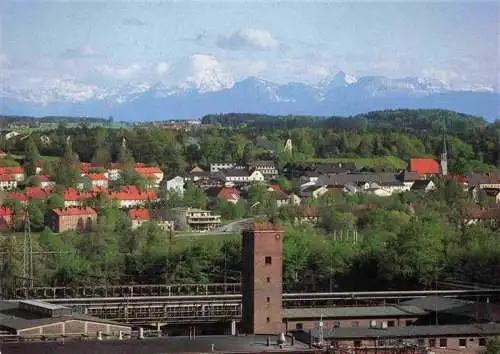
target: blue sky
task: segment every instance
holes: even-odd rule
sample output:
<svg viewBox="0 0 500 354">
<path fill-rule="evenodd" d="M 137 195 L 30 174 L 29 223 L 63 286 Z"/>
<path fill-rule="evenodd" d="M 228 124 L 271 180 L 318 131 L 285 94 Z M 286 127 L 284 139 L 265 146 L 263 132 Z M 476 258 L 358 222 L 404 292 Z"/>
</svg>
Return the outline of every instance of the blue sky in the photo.
<svg viewBox="0 0 500 354">
<path fill-rule="evenodd" d="M 458 88 L 482 84 L 498 87 L 499 73 L 498 2 L 474 1 L 463 2 L 451 1 L 339 2 L 283 1 L 279 2 L 223 1 L 51 1 L 5 1 L 1 4 L 0 78 L 5 86 L 16 86 L 26 89 L 52 84 L 78 91 L 129 84 L 164 82 L 168 85 L 178 84 L 187 78 L 196 81 L 217 77 L 223 84 L 248 76 L 256 76 L 281 83 L 292 81 L 315 83 L 342 70 L 357 76 L 380 75 L 396 78 L 411 76 L 432 77 L 446 81 Z"/>
</svg>

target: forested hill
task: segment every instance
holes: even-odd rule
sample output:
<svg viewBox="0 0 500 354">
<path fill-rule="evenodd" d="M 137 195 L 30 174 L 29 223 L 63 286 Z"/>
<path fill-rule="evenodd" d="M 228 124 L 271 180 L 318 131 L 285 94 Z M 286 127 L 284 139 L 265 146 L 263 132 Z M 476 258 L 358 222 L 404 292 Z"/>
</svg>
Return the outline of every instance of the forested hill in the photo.
<svg viewBox="0 0 500 354">
<path fill-rule="evenodd" d="M 256 128 L 261 129 L 287 129 L 311 127 L 366 131 L 442 131 L 445 126 L 448 131 L 454 133 L 463 133 L 469 130 L 479 130 L 484 129 L 490 124 L 483 118 L 440 109 L 402 109 L 398 110 L 377 111 L 348 117 L 333 116 L 329 117 L 307 116 L 275 116 L 244 113 L 233 113 L 205 116 L 202 120 L 202 124 L 219 124 L 223 126 Z"/>
</svg>

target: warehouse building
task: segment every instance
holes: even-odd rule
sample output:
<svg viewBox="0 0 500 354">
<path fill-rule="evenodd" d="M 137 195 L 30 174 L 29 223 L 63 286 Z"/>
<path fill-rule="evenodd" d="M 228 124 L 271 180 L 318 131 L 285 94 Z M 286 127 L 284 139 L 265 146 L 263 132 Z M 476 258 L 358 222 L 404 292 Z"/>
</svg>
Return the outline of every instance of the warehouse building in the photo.
<svg viewBox="0 0 500 354">
<path fill-rule="evenodd" d="M 0 340 L 7 340 L 10 338 L 29 340 L 57 338 L 66 337 L 84 337 L 104 339 L 114 337 L 118 338 L 121 335 L 129 335 L 131 331 L 131 327 L 126 325 L 93 317 L 75 313 L 69 308 L 64 306 L 51 304 L 42 301 L 32 300 L 17 301 L 0 301 Z"/>
</svg>

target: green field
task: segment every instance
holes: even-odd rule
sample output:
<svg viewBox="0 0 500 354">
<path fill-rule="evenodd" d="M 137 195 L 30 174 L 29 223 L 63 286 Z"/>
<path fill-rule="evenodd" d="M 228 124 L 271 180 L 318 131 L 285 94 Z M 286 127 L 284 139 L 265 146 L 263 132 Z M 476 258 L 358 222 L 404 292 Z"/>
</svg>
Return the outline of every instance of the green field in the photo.
<svg viewBox="0 0 500 354">
<path fill-rule="evenodd" d="M 360 167 L 377 168 L 401 169 L 405 169 L 407 166 L 407 162 L 399 158 L 392 156 L 384 156 L 382 157 L 361 158 L 345 157 L 340 157 L 322 158 L 312 159 L 305 161 L 308 163 L 354 163 Z"/>
</svg>

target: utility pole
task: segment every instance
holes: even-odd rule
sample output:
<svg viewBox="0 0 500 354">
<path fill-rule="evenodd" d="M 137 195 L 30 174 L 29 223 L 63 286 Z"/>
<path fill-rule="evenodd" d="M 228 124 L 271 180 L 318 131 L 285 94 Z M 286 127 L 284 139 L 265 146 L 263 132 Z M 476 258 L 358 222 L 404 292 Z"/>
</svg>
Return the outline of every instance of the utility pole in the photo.
<svg viewBox="0 0 500 354">
<path fill-rule="evenodd" d="M 23 242 L 23 276 L 25 279 L 29 279 L 29 286 L 33 288 L 33 256 L 32 241 L 30 223 L 29 213 L 27 207 L 25 210 L 24 237 Z"/>
</svg>

